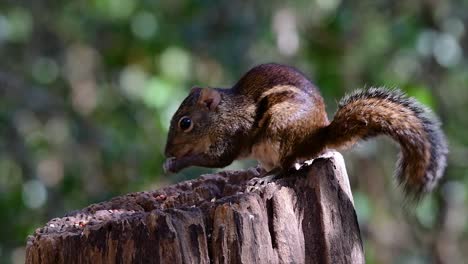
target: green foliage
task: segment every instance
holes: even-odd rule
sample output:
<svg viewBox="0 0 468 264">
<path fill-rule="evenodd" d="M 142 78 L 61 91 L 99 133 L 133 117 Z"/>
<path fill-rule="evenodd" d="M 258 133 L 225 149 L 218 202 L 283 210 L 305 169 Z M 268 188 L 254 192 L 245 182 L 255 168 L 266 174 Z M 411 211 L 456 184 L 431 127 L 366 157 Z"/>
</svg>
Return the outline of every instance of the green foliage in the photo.
<svg viewBox="0 0 468 264">
<path fill-rule="evenodd" d="M 0 153 L 0 262 L 19 263 L 23 255 L 26 236 L 50 219 L 87 205 L 129 192 L 152 189 L 174 182 L 195 177 L 211 170 L 193 168 L 171 176 L 162 174 L 164 144 L 171 116 L 192 85 L 228 87 L 253 65 L 271 61 L 294 65 L 307 74 L 320 88 L 327 102 L 330 117 L 336 107 L 336 102 L 346 93 L 358 88 L 374 86 L 399 87 L 438 113 L 449 140 L 451 152 L 446 176 L 439 189 L 414 209 L 414 218 L 403 214 L 401 190 L 394 187 L 391 176 L 396 158 L 395 149 L 387 142 L 373 141 L 363 144 L 346 156 L 358 215 L 365 243 L 367 263 L 426 263 L 442 256 L 450 263 L 459 263 L 468 257 L 467 190 L 468 119 L 465 113 L 468 103 L 466 12 L 468 5 L 465 1 L 328 1 L 322 0 L 261 3 L 257 1 L 146 1 L 124 0 L 60 1 L 7 1 L 0 2 Z M 236 162 L 231 169 L 253 164 Z"/>
</svg>

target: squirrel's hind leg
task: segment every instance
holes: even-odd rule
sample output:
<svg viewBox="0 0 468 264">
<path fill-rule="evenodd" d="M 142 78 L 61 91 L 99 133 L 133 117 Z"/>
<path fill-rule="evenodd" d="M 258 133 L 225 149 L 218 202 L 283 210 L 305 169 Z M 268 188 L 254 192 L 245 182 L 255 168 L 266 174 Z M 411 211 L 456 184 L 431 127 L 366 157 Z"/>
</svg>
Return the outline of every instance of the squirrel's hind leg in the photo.
<svg viewBox="0 0 468 264">
<path fill-rule="evenodd" d="M 323 158 L 327 159 L 333 156 L 333 152 L 327 152 L 313 159 L 306 160 L 300 163 L 294 163 L 293 167 L 287 170 L 278 167 L 271 170 L 263 173 L 258 177 L 253 178 L 248 181 L 246 185 L 246 192 L 252 192 L 261 188 L 278 179 L 285 178 L 294 173 L 304 168 L 305 167 L 309 166 L 313 163 L 315 159 Z"/>
<path fill-rule="evenodd" d="M 297 163 L 295 163 L 293 167 L 287 170 L 285 170 L 279 167 L 277 167 L 271 170 L 261 174 L 259 177 L 256 177 L 249 180 L 246 185 L 247 185 L 246 190 L 247 192 L 251 192 L 265 186 L 274 181 L 283 178 L 287 177 L 292 174 L 296 171 L 299 171 L 302 167 L 307 166 L 308 166 L 313 163 L 313 158 L 312 160 L 308 160 L 301 164 Z"/>
<path fill-rule="evenodd" d="M 260 188 L 265 186 L 274 181 L 277 179 L 281 178 L 285 175 L 284 174 L 283 170 L 280 168 L 275 168 L 271 170 L 264 173 L 258 177 L 253 178 L 248 181 L 246 185 L 246 192 L 251 192 L 260 189 Z"/>
</svg>

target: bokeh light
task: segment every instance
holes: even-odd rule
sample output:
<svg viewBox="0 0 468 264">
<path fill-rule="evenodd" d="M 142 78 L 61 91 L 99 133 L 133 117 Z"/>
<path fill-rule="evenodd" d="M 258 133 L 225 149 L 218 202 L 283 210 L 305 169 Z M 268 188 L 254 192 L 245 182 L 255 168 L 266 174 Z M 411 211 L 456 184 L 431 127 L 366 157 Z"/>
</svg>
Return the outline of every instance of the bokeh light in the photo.
<svg viewBox="0 0 468 264">
<path fill-rule="evenodd" d="M 259 3 L 254 1 L 147 1 L 125 0 L 59 1 L 53 3 L 18 1 L 0 1 L 0 155 L 0 215 L 3 227 L 0 231 L 0 263 L 23 263 L 26 237 L 48 220 L 89 205 L 131 192 L 151 189 L 188 179 L 213 171 L 209 169 L 192 168 L 175 175 L 163 175 L 164 148 L 170 119 L 192 86 L 211 87 L 230 87 L 253 65 L 266 62 L 284 63 L 297 67 L 319 87 L 327 105 L 328 117 L 332 117 L 340 98 L 354 89 L 373 86 L 398 87 L 435 111 L 440 118 L 450 146 L 447 173 L 439 188 L 417 206 L 405 208 L 405 201 L 392 179 L 398 148 L 387 139 L 367 141 L 344 153 L 368 263 L 435 263 L 441 259 L 451 263 L 461 263 L 468 258 L 468 163 L 468 119 L 466 113 L 468 106 L 468 41 L 466 12 L 468 3 L 464 1 L 356 1 L 326 0 Z M 253 161 L 240 161 L 231 165 L 231 169 L 253 166 Z"/>
<path fill-rule="evenodd" d="M 43 206 L 46 201 L 47 197 L 47 191 L 44 185 L 41 181 L 37 180 L 32 180 L 25 182 L 23 185 L 23 190 L 22 195 L 24 204 L 29 208 L 34 209 L 36 209 L 42 206 Z"/>
<path fill-rule="evenodd" d="M 158 24 L 156 18 L 152 13 L 144 11 L 141 12 L 137 13 L 132 20 L 131 25 L 132 32 L 138 37 L 142 39 L 150 39 L 156 35 L 158 28 Z"/>
</svg>

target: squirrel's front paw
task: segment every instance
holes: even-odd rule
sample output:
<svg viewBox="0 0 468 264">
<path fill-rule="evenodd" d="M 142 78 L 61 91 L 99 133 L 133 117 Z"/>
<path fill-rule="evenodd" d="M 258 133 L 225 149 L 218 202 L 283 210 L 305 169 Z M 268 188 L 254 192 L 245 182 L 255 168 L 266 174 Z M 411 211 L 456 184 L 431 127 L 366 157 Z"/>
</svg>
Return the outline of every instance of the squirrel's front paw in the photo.
<svg viewBox="0 0 468 264">
<path fill-rule="evenodd" d="M 272 175 L 268 176 L 259 178 L 252 178 L 247 184 L 246 188 L 246 192 L 252 192 L 266 186 L 269 183 L 273 181 L 275 177 L 274 175 Z"/>
<path fill-rule="evenodd" d="M 252 192 L 252 191 L 260 189 L 261 187 L 265 187 L 268 183 L 270 183 L 279 178 L 281 178 L 282 174 L 280 169 L 274 169 L 258 177 L 252 179 L 248 181 L 246 189 L 247 192 Z"/>
</svg>

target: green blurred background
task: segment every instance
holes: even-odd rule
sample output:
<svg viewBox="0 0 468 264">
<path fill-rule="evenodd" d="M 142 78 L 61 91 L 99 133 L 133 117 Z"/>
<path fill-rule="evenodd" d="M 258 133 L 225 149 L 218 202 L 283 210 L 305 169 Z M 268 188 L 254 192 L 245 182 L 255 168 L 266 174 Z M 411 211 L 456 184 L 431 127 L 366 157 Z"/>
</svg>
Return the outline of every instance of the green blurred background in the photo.
<svg viewBox="0 0 468 264">
<path fill-rule="evenodd" d="M 344 94 L 358 88 L 373 86 L 399 87 L 433 109 L 440 116 L 450 144 L 448 167 L 440 187 L 417 207 L 402 207 L 402 191 L 397 188 L 392 177 L 398 150 L 389 140 L 372 140 L 344 153 L 353 190 L 368 263 L 461 263 L 468 258 L 468 112 L 468 1 L 396 1 L 386 0 L 348 1 L 334 0 L 264 1 L 192 1 L 104 0 L 82 1 L 0 0 L 0 263 L 23 263 L 26 237 L 48 220 L 87 205 L 130 192 L 155 189 L 211 171 L 199 168 L 188 169 L 176 175 L 166 176 L 162 174 L 163 150 L 170 117 L 192 85 L 228 87 L 253 65 L 265 62 L 285 63 L 298 67 L 319 86 L 327 103 L 330 118 L 336 108 L 336 103 Z M 230 168 L 246 167 L 245 163 L 236 162 Z"/>
</svg>

